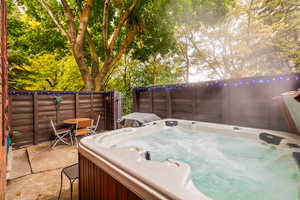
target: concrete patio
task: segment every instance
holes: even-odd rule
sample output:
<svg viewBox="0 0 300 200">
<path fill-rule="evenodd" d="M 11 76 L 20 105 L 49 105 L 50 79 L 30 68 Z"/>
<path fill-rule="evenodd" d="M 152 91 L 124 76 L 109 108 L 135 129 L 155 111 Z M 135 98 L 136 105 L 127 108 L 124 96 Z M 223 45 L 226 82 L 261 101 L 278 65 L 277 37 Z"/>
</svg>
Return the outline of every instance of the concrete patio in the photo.
<svg viewBox="0 0 300 200">
<path fill-rule="evenodd" d="M 12 169 L 9 174 L 7 188 L 7 200 L 53 200 L 58 198 L 58 196 L 60 185 L 60 173 L 62 168 L 78 162 L 76 146 L 57 145 L 53 150 L 49 151 L 49 142 L 45 142 L 38 145 L 28 147 L 16 150 L 13 151 L 13 158 Z M 64 176 L 63 186 L 63 190 L 61 199 L 70 199 L 70 188 L 68 179 Z M 74 185 L 73 200 L 78 199 L 78 184 L 77 181 Z"/>
</svg>

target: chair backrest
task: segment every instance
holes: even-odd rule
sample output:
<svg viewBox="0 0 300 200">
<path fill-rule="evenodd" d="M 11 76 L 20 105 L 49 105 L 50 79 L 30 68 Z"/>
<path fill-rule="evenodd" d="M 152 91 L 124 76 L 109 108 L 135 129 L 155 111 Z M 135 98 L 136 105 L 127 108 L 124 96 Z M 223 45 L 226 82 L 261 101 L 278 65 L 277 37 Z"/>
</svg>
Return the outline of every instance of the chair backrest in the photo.
<svg viewBox="0 0 300 200">
<path fill-rule="evenodd" d="M 89 127 L 92 126 L 92 120 L 79 120 L 81 121 L 77 121 L 76 128 L 76 129 Z"/>
<path fill-rule="evenodd" d="M 53 121 L 54 120 L 50 120 L 51 125 L 55 134 L 56 136 L 57 134 L 56 128 Z"/>
<path fill-rule="evenodd" d="M 101 116 L 101 114 L 99 114 L 98 117 L 95 127 L 95 131 L 96 131 L 100 122 Z"/>
</svg>

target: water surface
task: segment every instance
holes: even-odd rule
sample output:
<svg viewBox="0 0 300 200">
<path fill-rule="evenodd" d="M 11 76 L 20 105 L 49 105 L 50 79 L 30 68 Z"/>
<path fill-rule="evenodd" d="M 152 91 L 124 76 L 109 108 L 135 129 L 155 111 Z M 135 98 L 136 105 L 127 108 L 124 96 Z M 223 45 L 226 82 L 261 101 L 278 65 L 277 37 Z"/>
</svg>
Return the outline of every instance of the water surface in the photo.
<svg viewBox="0 0 300 200">
<path fill-rule="evenodd" d="M 140 133 L 133 139 L 124 139 L 117 147 L 134 146 L 139 146 L 151 152 L 151 159 L 157 161 L 164 161 L 169 158 L 175 159 L 186 163 L 190 165 L 192 170 L 192 179 L 198 190 L 215 200 L 299 200 L 299 171 L 296 164 L 290 152 L 280 149 L 276 149 L 272 147 L 247 138 L 203 132 L 195 132 L 175 127 L 164 129 L 159 132 L 154 132 Z"/>
</svg>

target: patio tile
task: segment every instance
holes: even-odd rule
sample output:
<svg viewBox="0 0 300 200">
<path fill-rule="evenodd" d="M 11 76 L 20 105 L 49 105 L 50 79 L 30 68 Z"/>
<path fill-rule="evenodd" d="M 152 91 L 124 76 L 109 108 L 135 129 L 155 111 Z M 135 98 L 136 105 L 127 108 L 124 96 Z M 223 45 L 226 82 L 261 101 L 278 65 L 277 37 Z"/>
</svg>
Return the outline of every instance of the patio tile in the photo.
<svg viewBox="0 0 300 200">
<path fill-rule="evenodd" d="M 12 167 L 10 173 L 9 171 L 9 175 L 8 179 L 13 179 L 21 177 L 26 175 L 31 174 L 31 169 L 30 167 L 28 158 L 26 149 L 21 149 L 17 150 L 14 150 L 12 154 L 13 156 L 12 163 Z"/>
<path fill-rule="evenodd" d="M 7 200 L 57 200 L 60 184 L 60 174 L 61 170 L 60 169 L 35 174 L 27 175 L 27 176 L 12 180 L 8 182 L 7 191 Z M 63 186 L 63 190 L 61 199 L 64 200 L 70 199 L 70 188 L 69 181 L 64 176 Z M 74 183 L 73 199 L 76 200 L 78 195 L 78 183 Z"/>
<path fill-rule="evenodd" d="M 45 142 L 38 145 L 32 146 L 27 148 L 30 163 L 32 168 L 32 172 L 35 173 L 51 170 L 61 168 L 78 162 L 78 153 L 76 146 L 59 145 L 54 148 L 53 150 L 49 151 L 49 142 Z"/>
</svg>

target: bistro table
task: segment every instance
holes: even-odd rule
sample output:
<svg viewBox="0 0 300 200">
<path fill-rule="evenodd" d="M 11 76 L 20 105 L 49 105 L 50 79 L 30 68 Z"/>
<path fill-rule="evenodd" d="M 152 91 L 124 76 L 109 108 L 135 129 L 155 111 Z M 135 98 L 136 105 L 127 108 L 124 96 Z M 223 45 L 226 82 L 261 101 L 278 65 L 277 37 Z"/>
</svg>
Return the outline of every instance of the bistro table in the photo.
<svg viewBox="0 0 300 200">
<path fill-rule="evenodd" d="M 81 121 L 84 121 L 93 120 L 89 118 L 74 118 L 72 119 L 68 119 L 63 121 L 64 123 L 70 125 L 71 127 L 71 131 L 72 137 L 74 137 L 76 141 L 76 142 L 78 146 L 78 143 L 75 135 L 76 125 L 77 123 Z M 73 145 L 73 142 L 72 143 Z"/>
<path fill-rule="evenodd" d="M 77 123 L 77 122 L 84 121 L 92 120 L 89 118 L 72 118 L 74 119 L 69 119 L 62 121 L 66 124 L 68 124 L 73 125 Z"/>
</svg>

